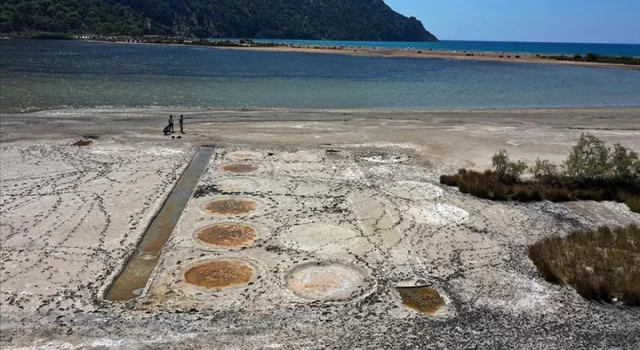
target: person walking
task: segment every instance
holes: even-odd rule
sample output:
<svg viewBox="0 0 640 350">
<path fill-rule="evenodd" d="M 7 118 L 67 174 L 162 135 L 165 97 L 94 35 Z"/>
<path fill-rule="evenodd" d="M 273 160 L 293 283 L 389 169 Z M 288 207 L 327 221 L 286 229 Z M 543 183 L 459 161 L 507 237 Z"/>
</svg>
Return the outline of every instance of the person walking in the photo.
<svg viewBox="0 0 640 350">
<path fill-rule="evenodd" d="M 184 119 L 183 115 L 180 115 L 179 121 L 180 129 L 181 134 L 184 134 L 183 127 L 183 119 Z"/>
<path fill-rule="evenodd" d="M 171 133 L 175 133 L 174 128 L 174 120 L 172 115 L 170 115 L 168 123 L 169 123 L 170 131 Z"/>
</svg>

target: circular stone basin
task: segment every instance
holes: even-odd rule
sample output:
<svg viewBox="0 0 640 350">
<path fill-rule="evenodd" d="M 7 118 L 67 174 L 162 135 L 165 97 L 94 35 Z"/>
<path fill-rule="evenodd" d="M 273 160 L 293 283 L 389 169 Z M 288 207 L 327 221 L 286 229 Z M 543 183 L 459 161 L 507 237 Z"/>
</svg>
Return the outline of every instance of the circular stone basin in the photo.
<svg viewBox="0 0 640 350">
<path fill-rule="evenodd" d="M 316 163 L 322 161 L 322 155 L 320 152 L 313 150 L 306 151 L 302 150 L 297 150 L 299 151 L 283 152 L 278 155 L 279 159 L 285 162 Z"/>
<path fill-rule="evenodd" d="M 225 172 L 233 173 L 238 174 L 243 174 L 255 172 L 259 168 L 257 164 L 251 163 L 229 163 L 231 164 L 226 164 L 221 166 L 220 169 Z"/>
<path fill-rule="evenodd" d="M 231 248 L 236 247 L 246 247 L 252 244 L 257 237 L 257 233 L 256 229 L 250 226 L 237 224 L 225 223 L 223 224 L 217 224 L 206 227 L 198 231 L 196 235 L 197 240 L 207 245 L 211 245 L 221 247 L 227 247 Z"/>
<path fill-rule="evenodd" d="M 248 192 L 254 190 L 258 186 L 257 182 L 249 179 L 243 178 L 233 178 L 229 179 L 220 180 L 216 185 L 221 191 L 226 192 Z"/>
<path fill-rule="evenodd" d="M 230 158 L 239 160 L 254 159 L 262 158 L 262 154 L 258 152 L 248 151 L 235 151 L 237 152 L 233 152 L 228 155 Z"/>
<path fill-rule="evenodd" d="M 400 181 L 392 184 L 387 187 L 388 192 L 400 198 L 417 201 L 432 200 L 441 197 L 443 194 L 443 190 L 437 186 L 427 183 L 411 181 Z"/>
<path fill-rule="evenodd" d="M 302 298 L 310 300 L 335 301 L 349 300 L 362 294 L 369 284 L 364 274 L 358 269 L 349 266 L 336 263 L 321 264 L 315 263 L 307 263 L 299 266 L 293 269 L 286 277 L 286 285 L 293 293 Z"/>
<path fill-rule="evenodd" d="M 258 205 L 255 201 L 243 199 L 235 198 L 231 198 L 229 199 L 224 199 L 214 200 L 206 203 L 204 207 L 205 210 L 211 213 L 226 215 L 236 215 L 245 214 L 254 211 Z"/>
<path fill-rule="evenodd" d="M 204 263 L 191 268 L 184 274 L 186 283 L 190 284 L 208 289 L 217 289 L 230 287 L 247 284 L 253 278 L 254 272 L 254 268 L 246 262 L 239 260 L 230 260 L 222 259 Z"/>
<path fill-rule="evenodd" d="M 359 235 L 357 232 L 344 228 L 323 223 L 311 224 L 296 226 L 281 233 L 280 238 L 281 243 L 288 248 L 310 252 L 314 252 L 323 249 L 327 249 L 340 250 L 351 246 L 354 244 L 360 244 L 363 242 L 358 239 Z"/>
<path fill-rule="evenodd" d="M 425 203 L 418 206 L 410 208 L 407 212 L 414 217 L 415 221 L 419 223 L 428 224 L 434 226 L 443 226 L 456 224 L 460 224 L 467 221 L 469 218 L 469 213 L 462 209 L 451 205 L 436 203 Z"/>
<path fill-rule="evenodd" d="M 327 159 L 332 160 L 344 160 L 348 159 L 348 155 L 338 150 L 328 149 L 329 150 L 325 150 L 325 155 Z"/>
<path fill-rule="evenodd" d="M 399 163 L 407 161 L 410 159 L 407 155 L 399 153 L 395 154 L 391 153 L 392 154 L 386 153 L 371 152 L 369 153 L 364 153 L 357 156 L 358 160 L 366 162 L 375 163 Z"/>
</svg>

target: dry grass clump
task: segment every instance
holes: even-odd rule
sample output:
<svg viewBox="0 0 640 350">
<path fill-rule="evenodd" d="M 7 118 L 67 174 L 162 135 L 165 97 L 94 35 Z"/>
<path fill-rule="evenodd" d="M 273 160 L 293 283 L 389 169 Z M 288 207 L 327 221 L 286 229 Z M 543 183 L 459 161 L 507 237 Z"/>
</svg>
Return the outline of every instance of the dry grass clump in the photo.
<svg viewBox="0 0 640 350">
<path fill-rule="evenodd" d="M 624 202 L 633 212 L 640 213 L 640 195 L 636 194 L 623 194 L 622 197 Z"/>
<path fill-rule="evenodd" d="M 583 134 L 565 162 L 559 166 L 547 160 L 537 160 L 532 167 L 521 161 L 512 161 L 504 149 L 492 157 L 494 170 L 488 170 L 484 173 L 462 169 L 456 175 L 444 175 L 439 179 L 442 184 L 458 187 L 463 193 L 468 193 L 478 197 L 494 200 L 538 201 L 545 200 L 556 202 L 579 200 L 610 201 L 625 202 L 633 212 L 640 212 L 640 160 L 637 153 L 618 144 L 614 145 L 614 150 L 610 149 L 600 140 L 589 134 Z M 524 181 L 520 179 L 527 170 L 531 173 L 533 179 Z"/>
<path fill-rule="evenodd" d="M 573 232 L 567 237 L 548 238 L 534 245 L 529 248 L 529 256 L 538 269 L 541 276 L 550 282 L 559 284 L 572 286 L 581 295 L 587 299 L 610 302 L 615 298 L 629 305 L 640 306 L 640 228 L 634 224 L 626 227 L 611 229 L 606 226 L 595 231 L 579 232 Z"/>
<path fill-rule="evenodd" d="M 462 193 L 467 193 L 480 198 L 503 201 L 512 200 L 524 202 L 548 200 L 554 202 L 562 202 L 579 200 L 610 201 L 624 202 L 632 211 L 640 213 L 640 188 L 627 182 L 605 181 L 587 181 L 579 182 L 566 177 L 559 176 L 552 181 L 547 182 L 535 181 L 504 181 L 496 172 L 489 170 L 482 172 L 461 169 L 456 175 L 444 175 L 440 177 L 440 182 L 446 185 L 458 187 Z"/>
</svg>

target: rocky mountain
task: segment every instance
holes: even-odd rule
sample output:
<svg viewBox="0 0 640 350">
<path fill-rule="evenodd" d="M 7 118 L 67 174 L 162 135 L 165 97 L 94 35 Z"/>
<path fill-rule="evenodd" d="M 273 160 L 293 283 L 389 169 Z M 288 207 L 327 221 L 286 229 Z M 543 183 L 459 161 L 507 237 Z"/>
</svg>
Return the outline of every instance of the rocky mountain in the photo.
<svg viewBox="0 0 640 350">
<path fill-rule="evenodd" d="M 436 37 L 426 30 L 420 21 L 413 17 L 408 18 L 394 11 L 382 0 L 0 0 L 0 29 L 3 33 L 37 31 L 76 33 L 93 33 L 105 35 L 169 35 L 174 36 L 258 38 L 407 41 L 437 41 Z"/>
</svg>

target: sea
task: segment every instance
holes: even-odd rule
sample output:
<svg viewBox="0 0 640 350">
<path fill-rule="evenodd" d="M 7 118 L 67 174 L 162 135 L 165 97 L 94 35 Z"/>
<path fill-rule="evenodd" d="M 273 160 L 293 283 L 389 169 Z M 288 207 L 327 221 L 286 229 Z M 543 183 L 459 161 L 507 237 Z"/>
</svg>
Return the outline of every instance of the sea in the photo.
<svg viewBox="0 0 640 350">
<path fill-rule="evenodd" d="M 629 56 L 640 57 L 640 44 L 612 44 L 566 43 L 553 42 L 549 43 L 537 42 L 505 42 L 483 41 L 453 41 L 455 40 L 432 42 L 389 42 L 367 41 L 328 41 L 306 40 L 260 39 L 255 39 L 256 42 L 269 43 L 279 43 L 295 45 L 314 45 L 337 47 L 369 48 L 386 49 L 403 49 L 429 51 L 428 50 L 440 51 L 463 52 L 492 53 L 511 53 L 549 55 L 569 55 L 595 53 L 608 56 Z"/>
<path fill-rule="evenodd" d="M 18 40 L 0 40 L 0 112 L 22 112 L 63 108 L 173 107 L 178 108 L 315 108 L 442 109 L 601 106 L 640 106 L 640 71 L 626 68 L 592 67 L 566 65 L 456 60 L 434 58 L 372 57 L 326 54 L 283 52 L 264 52 L 200 47 L 76 41 Z M 452 50 L 562 53 L 593 52 L 610 55 L 640 55 L 640 45 L 496 43 L 467 42 L 414 43 L 348 42 L 355 47 L 412 47 L 418 49 L 428 47 Z M 343 45 L 344 42 L 310 42 L 314 45 Z"/>
</svg>

